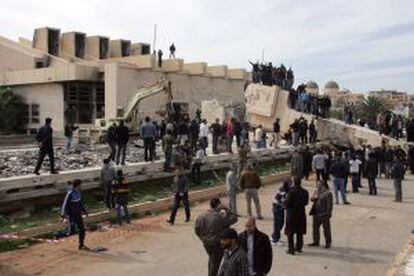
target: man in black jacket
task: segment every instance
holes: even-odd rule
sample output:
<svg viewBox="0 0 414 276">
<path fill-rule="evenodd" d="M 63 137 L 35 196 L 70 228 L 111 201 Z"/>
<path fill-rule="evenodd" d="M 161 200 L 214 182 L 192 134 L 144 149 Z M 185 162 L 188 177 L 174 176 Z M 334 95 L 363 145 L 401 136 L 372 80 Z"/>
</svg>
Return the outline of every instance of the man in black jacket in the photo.
<svg viewBox="0 0 414 276">
<path fill-rule="evenodd" d="M 239 235 L 239 243 L 246 253 L 248 262 L 249 275 L 264 276 L 269 272 L 272 266 L 273 255 L 269 237 L 265 234 L 257 229 L 255 219 L 250 217 L 246 223 L 246 230 Z"/>
<path fill-rule="evenodd" d="M 37 135 L 36 139 L 39 144 L 39 150 L 40 148 L 38 160 L 34 172 L 37 175 L 39 175 L 39 171 L 41 167 L 45 157 L 48 155 L 50 164 L 51 173 L 54 174 L 56 173 L 54 166 L 54 161 L 53 138 L 53 130 L 51 126 L 52 119 L 50 118 L 46 118 L 45 121 L 45 125 L 40 128 Z"/>
<path fill-rule="evenodd" d="M 309 202 L 309 194 L 307 190 L 301 187 L 301 178 L 295 178 L 293 188 L 289 192 L 285 201 L 286 207 L 286 220 L 285 233 L 288 238 L 288 249 L 287 253 L 293 255 L 295 254 L 295 251 L 302 252 L 303 242 L 303 235 L 306 234 L 306 218 L 305 207 Z M 296 233 L 296 247 L 294 244 L 294 236 Z"/>
<path fill-rule="evenodd" d="M 127 127 L 125 125 L 123 120 L 121 120 L 116 132 L 117 152 L 116 164 L 119 165 L 121 158 L 121 165 L 125 165 L 126 150 L 129 138 L 129 131 Z M 122 159 L 121 157 L 122 154 Z"/>
<path fill-rule="evenodd" d="M 106 139 L 111 151 L 110 154 L 107 159 L 114 161 L 115 161 L 116 149 L 116 137 L 117 127 L 115 122 L 107 129 Z"/>
<path fill-rule="evenodd" d="M 219 118 L 216 118 L 215 123 L 213 123 L 210 127 L 211 132 L 212 134 L 213 154 L 217 154 L 219 153 L 218 149 L 219 139 L 222 134 L 222 129 Z"/>
</svg>

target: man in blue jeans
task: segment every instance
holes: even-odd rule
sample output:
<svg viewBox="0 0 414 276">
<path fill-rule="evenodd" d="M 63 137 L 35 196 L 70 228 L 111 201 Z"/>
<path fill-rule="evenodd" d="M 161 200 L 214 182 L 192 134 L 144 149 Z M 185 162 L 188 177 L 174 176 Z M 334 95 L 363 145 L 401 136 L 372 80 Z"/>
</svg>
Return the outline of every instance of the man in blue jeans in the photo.
<svg viewBox="0 0 414 276">
<path fill-rule="evenodd" d="M 330 174 L 331 174 L 333 178 L 333 182 L 334 192 L 336 204 L 339 204 L 338 192 L 339 190 L 342 198 L 343 204 L 347 205 L 350 204 L 347 200 L 346 198 L 345 191 L 345 179 L 347 176 L 349 169 L 348 163 L 343 161 L 341 158 L 341 154 L 339 153 L 335 156 L 335 160 L 330 169 Z"/>
</svg>

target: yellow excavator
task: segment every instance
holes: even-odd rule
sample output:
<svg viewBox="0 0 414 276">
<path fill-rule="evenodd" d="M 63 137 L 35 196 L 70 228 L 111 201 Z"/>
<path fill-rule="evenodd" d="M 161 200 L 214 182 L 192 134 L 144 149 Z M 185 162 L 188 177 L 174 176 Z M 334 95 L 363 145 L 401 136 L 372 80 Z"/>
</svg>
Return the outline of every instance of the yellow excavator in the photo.
<svg viewBox="0 0 414 276">
<path fill-rule="evenodd" d="M 155 113 L 167 120 L 179 117 L 177 113 L 177 105 L 181 105 L 178 103 L 174 103 L 170 81 L 164 78 L 160 80 L 156 83 L 147 87 L 137 89 L 131 99 L 123 110 L 123 116 L 111 119 L 97 119 L 95 123 L 95 128 L 94 130 L 96 135 L 90 135 L 93 136 L 98 137 L 98 141 L 102 142 L 105 141 L 105 136 L 107 128 L 114 122 L 124 121 L 131 132 L 136 131 L 142 118 L 140 118 L 139 107 L 139 103 L 146 98 L 159 93 L 166 93 L 167 99 L 165 106 L 165 110 L 159 110 Z M 185 112 L 186 108 L 179 106 L 179 112 Z"/>
</svg>

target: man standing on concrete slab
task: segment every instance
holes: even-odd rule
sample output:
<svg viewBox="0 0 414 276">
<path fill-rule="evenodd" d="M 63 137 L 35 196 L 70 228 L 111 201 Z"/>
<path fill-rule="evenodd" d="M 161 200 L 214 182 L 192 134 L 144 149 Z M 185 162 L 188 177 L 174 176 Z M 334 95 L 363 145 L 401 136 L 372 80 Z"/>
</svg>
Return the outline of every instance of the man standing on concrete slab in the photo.
<svg viewBox="0 0 414 276">
<path fill-rule="evenodd" d="M 125 125 L 124 121 L 122 120 L 121 120 L 118 127 L 116 132 L 117 150 L 116 164 L 119 165 L 121 162 L 121 165 L 125 165 L 126 152 L 129 139 L 129 130 Z"/>
<path fill-rule="evenodd" d="M 188 180 L 186 176 L 183 173 L 183 172 L 181 168 L 176 170 L 176 175 L 173 180 L 174 201 L 170 217 L 170 219 L 166 221 L 172 225 L 174 225 L 177 212 L 180 205 L 180 202 L 183 202 L 185 210 L 186 218 L 185 222 L 189 222 L 190 220 L 191 213 L 190 212 L 190 203 L 188 197 Z"/>
<path fill-rule="evenodd" d="M 161 68 L 162 66 L 162 59 L 163 53 L 161 49 L 159 49 L 157 53 L 158 59 L 158 67 Z"/>
<path fill-rule="evenodd" d="M 333 204 L 333 197 L 326 182 L 322 181 L 317 181 L 317 189 L 314 194 L 311 198 L 313 205 L 310 212 L 310 215 L 313 216 L 313 243 L 309 244 L 309 246 L 316 246 L 316 247 L 320 245 L 320 227 L 322 224 L 324 233 L 325 241 L 325 248 L 330 248 L 332 243 L 330 217 L 331 219 Z"/>
<path fill-rule="evenodd" d="M 251 164 L 242 174 L 240 180 L 240 185 L 241 189 L 246 189 L 245 195 L 246 197 L 247 213 L 249 217 L 252 217 L 251 204 L 253 199 L 255 204 L 257 215 L 257 219 L 261 220 L 264 218 L 261 214 L 261 208 L 258 191 L 261 186 L 261 180 L 257 172 L 253 170 Z"/>
<path fill-rule="evenodd" d="M 395 192 L 395 201 L 398 202 L 402 202 L 402 180 L 404 179 L 405 173 L 405 168 L 400 159 L 396 159 L 391 169 L 391 175 L 393 179 Z"/>
<path fill-rule="evenodd" d="M 246 253 L 248 262 L 248 268 L 250 276 L 264 276 L 268 274 L 272 266 L 273 254 L 270 241 L 268 236 L 264 233 L 258 230 L 257 228 L 255 219 L 250 217 L 247 221 L 245 227 L 245 231 L 239 235 L 239 243 L 240 245 Z"/>
<path fill-rule="evenodd" d="M 248 268 L 248 262 L 246 254 L 244 250 L 240 246 L 238 242 L 238 237 L 237 232 L 233 229 L 225 229 L 221 235 L 220 241 L 221 245 L 225 250 L 224 258 L 217 276 L 250 276 Z"/>
<path fill-rule="evenodd" d="M 146 162 L 151 161 L 153 161 L 154 155 L 154 144 L 156 140 L 157 135 L 157 131 L 156 128 L 149 117 L 145 117 L 145 121 L 141 127 L 140 130 L 140 136 L 144 143 L 144 158 Z"/>
<path fill-rule="evenodd" d="M 79 240 L 79 245 L 78 249 L 80 250 L 85 249 L 89 249 L 84 245 L 85 235 L 85 227 L 82 216 L 83 215 L 89 216 L 88 215 L 84 206 L 82 202 L 80 192 L 81 180 L 75 179 L 73 182 L 73 188 L 67 193 L 61 208 L 61 215 L 63 221 L 67 220 L 68 224 L 67 236 L 72 235 L 74 232 L 76 226 L 78 228 Z"/>
<path fill-rule="evenodd" d="M 237 167 L 234 163 L 231 168 L 229 170 L 226 175 L 226 189 L 229 201 L 229 208 L 231 212 L 237 214 L 237 194 L 239 190 L 238 183 L 238 178 L 236 174 Z"/>
<path fill-rule="evenodd" d="M 288 239 L 288 248 L 287 253 L 293 255 L 295 254 L 295 251 L 301 253 L 303 246 L 303 237 L 306 233 L 306 218 L 305 207 L 309 202 L 309 195 L 307 190 L 301 187 L 301 178 L 294 178 L 294 185 L 287 195 L 286 202 L 286 220 L 285 233 Z M 294 242 L 294 236 L 296 233 L 296 245 Z"/>
<path fill-rule="evenodd" d="M 176 58 L 175 55 L 176 48 L 174 44 L 173 42 L 169 49 L 170 50 L 170 54 L 169 58 L 171 59 L 175 59 Z"/>
<path fill-rule="evenodd" d="M 112 209 L 116 206 L 115 205 L 114 199 L 111 187 L 112 186 L 112 182 L 116 176 L 116 172 L 115 169 L 111 163 L 112 162 L 108 159 L 104 159 L 103 162 L 103 166 L 101 170 L 101 175 L 100 179 L 101 189 L 102 187 L 104 201 L 108 209 Z"/>
<path fill-rule="evenodd" d="M 55 171 L 54 162 L 53 135 L 53 130 L 51 126 L 52 119 L 48 117 L 48 118 L 45 119 L 45 125 L 40 128 L 36 137 L 36 139 L 39 144 L 39 154 L 36 167 L 35 168 L 34 173 L 39 176 L 39 171 L 41 167 L 45 157 L 48 155 L 50 164 L 50 170 L 52 174 L 56 174 L 57 172 Z"/>
<path fill-rule="evenodd" d="M 223 256 L 223 249 L 220 245 L 220 236 L 223 231 L 232 225 L 237 222 L 237 215 L 230 212 L 227 208 L 222 205 L 219 198 L 214 198 L 210 200 L 210 209 L 198 217 L 195 224 L 195 232 L 202 242 L 209 257 L 208 270 L 208 276 L 216 276 Z"/>
<path fill-rule="evenodd" d="M 114 161 L 115 161 L 116 153 L 116 142 L 117 138 L 116 137 L 117 131 L 117 127 L 115 122 L 107 129 L 106 140 L 109 146 L 111 151 L 109 156 L 108 159 Z"/>
</svg>

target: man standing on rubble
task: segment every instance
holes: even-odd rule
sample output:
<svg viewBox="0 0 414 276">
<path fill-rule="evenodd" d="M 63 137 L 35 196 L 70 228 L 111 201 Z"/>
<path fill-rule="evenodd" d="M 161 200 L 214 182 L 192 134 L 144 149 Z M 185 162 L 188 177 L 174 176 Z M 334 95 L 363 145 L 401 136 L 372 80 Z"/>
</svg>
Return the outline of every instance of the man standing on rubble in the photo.
<svg viewBox="0 0 414 276">
<path fill-rule="evenodd" d="M 48 155 L 50 164 L 50 169 L 52 174 L 56 174 L 57 172 L 55 170 L 54 165 L 54 161 L 53 138 L 53 130 L 51 126 L 52 119 L 48 117 L 48 118 L 45 119 L 45 125 L 40 128 L 37 135 L 36 139 L 39 144 L 40 149 L 36 167 L 35 168 L 34 173 L 39 176 L 39 171 L 46 155 Z"/>
<path fill-rule="evenodd" d="M 117 150 L 117 154 L 116 163 L 118 166 L 121 160 L 121 165 L 125 165 L 126 151 L 129 138 L 129 130 L 125 125 L 124 121 L 122 120 L 121 120 L 116 132 Z M 122 159 L 121 157 L 122 154 Z"/>
<path fill-rule="evenodd" d="M 117 127 L 115 122 L 107 129 L 106 139 L 111 151 L 109 156 L 108 159 L 114 161 L 115 161 L 116 149 L 116 137 Z"/>
<path fill-rule="evenodd" d="M 156 139 L 157 135 L 157 131 L 154 125 L 151 121 L 149 117 L 145 117 L 145 121 L 140 130 L 140 136 L 143 140 L 144 144 L 144 153 L 145 161 L 148 162 L 148 161 L 152 161 L 154 157 L 154 151 L 155 147 L 154 146 Z"/>
</svg>

